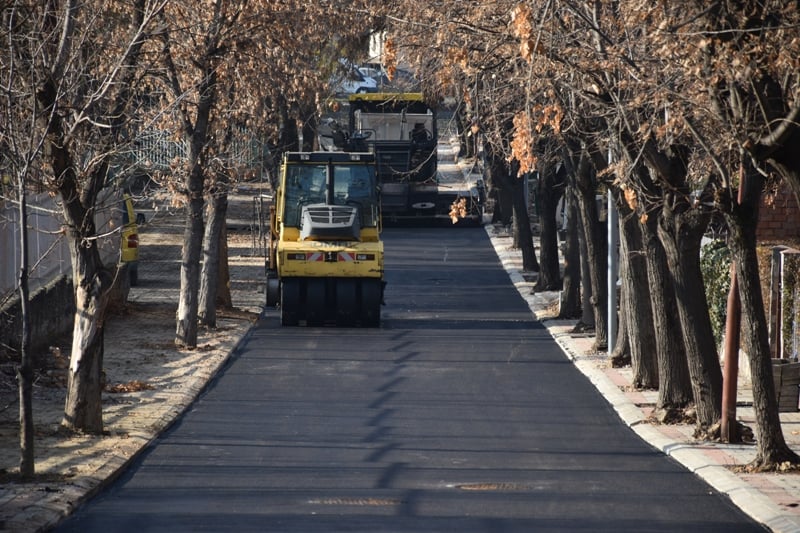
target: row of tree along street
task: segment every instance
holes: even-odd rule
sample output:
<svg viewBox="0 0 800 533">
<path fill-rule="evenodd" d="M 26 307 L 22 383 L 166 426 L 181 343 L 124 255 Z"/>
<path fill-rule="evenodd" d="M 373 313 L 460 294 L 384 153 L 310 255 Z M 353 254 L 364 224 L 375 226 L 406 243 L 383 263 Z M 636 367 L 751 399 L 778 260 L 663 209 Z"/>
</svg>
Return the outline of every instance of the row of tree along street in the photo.
<svg viewBox="0 0 800 533">
<path fill-rule="evenodd" d="M 571 213 L 561 312 L 570 315 L 577 309 L 574 279 L 580 276 L 588 293 L 598 348 L 607 343 L 606 290 L 606 236 L 599 226 L 595 195 L 602 191 L 613 195 L 620 215 L 621 327 L 613 355 L 633 362 L 635 386 L 658 388 L 660 419 L 670 421 L 689 413 L 697 419 L 698 435 L 710 438 L 736 439 L 739 426 L 726 427 L 722 403 L 723 380 L 700 268 L 701 241 L 712 217 L 724 222 L 741 308 L 742 347 L 749 357 L 757 422 L 758 455 L 751 467 L 762 470 L 799 460 L 783 439 L 775 397 L 767 329 L 758 270 L 755 232 L 761 195 L 766 185 L 783 179 L 794 192 L 795 202 L 800 195 L 800 14 L 794 1 L 761 2 L 749 1 L 686 2 L 511 0 L 487 4 L 479 2 L 396 2 L 407 18 L 393 17 L 389 43 L 416 60 L 418 71 L 430 74 L 428 85 L 432 93 L 453 92 L 464 100 L 465 123 L 484 137 L 487 176 L 505 215 L 511 210 L 528 269 L 541 269 L 537 289 L 560 288 L 553 215 L 556 200 L 563 195 Z M 518 175 L 537 172 L 542 231 L 539 265 L 533 255 Z"/>
<path fill-rule="evenodd" d="M 765 314 L 759 283 L 755 234 L 760 197 L 766 183 L 783 179 L 800 195 L 800 105 L 800 12 L 796 1 L 645 2 L 640 0 L 449 2 L 413 0 L 327 2 L 247 0 L 135 0 L 126 2 L 9 0 L 2 5 L 0 164 L 11 179 L 2 192 L 25 212 L 25 194 L 33 188 L 58 195 L 72 256 L 76 312 L 63 426 L 91 433 L 101 433 L 102 323 L 113 273 L 99 259 L 94 218 L 101 189 L 134 173 L 130 156 L 144 137 L 160 131 L 185 145 L 187 152 L 151 176 L 170 190 L 186 214 L 175 344 L 191 348 L 196 346 L 198 323 L 214 327 L 220 236 L 224 230 L 227 188 L 243 173 L 232 154 L 243 133 L 269 142 L 273 152 L 313 148 L 315 127 L 327 94 L 326 82 L 343 56 L 359 60 L 372 34 L 382 36 L 384 65 L 390 77 L 400 63 L 416 71 L 430 100 L 455 99 L 464 156 L 473 157 L 482 145 L 487 179 L 497 201 L 496 217 L 513 226 L 527 269 L 540 271 L 537 290 L 563 289 L 562 314 L 582 314 L 594 328 L 598 349 L 607 343 L 605 261 L 607 245 L 594 198 L 600 191 L 613 194 L 621 216 L 622 321 L 614 357 L 631 359 L 637 387 L 657 387 L 663 421 L 693 413 L 700 433 L 712 439 L 722 416 L 722 375 L 700 268 L 701 240 L 713 216 L 724 220 L 741 302 L 743 347 L 749 356 L 757 417 L 758 455 L 752 467 L 765 469 L 800 460 L 784 442 L 775 398 Z M 33 434 L 29 400 L 33 366 L 23 331 L 20 358 L 22 475 L 33 475 Z M 534 252 L 522 175 L 534 175 L 542 230 L 539 259 Z M 556 204 L 563 197 L 568 208 L 566 268 L 562 279 L 557 251 Z M 20 267 L 20 298 L 27 300 L 27 259 Z"/>
</svg>

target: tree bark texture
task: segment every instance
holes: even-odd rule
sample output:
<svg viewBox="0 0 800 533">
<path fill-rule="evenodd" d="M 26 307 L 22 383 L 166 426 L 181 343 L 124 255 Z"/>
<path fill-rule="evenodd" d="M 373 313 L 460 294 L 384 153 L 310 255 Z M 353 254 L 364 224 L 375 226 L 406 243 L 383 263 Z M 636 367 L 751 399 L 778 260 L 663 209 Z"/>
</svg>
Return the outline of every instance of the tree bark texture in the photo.
<svg viewBox="0 0 800 533">
<path fill-rule="evenodd" d="M 607 296 L 607 279 L 606 262 L 607 239 L 599 220 L 596 201 L 596 184 L 594 178 L 589 156 L 586 150 L 581 149 L 578 162 L 575 168 L 576 172 L 574 176 L 581 219 L 589 274 L 588 281 L 591 288 L 590 302 L 594 317 L 595 335 L 595 349 L 600 350 L 607 349 L 608 329 L 608 322 L 606 314 Z"/>
<path fill-rule="evenodd" d="M 103 431 L 101 395 L 102 391 L 103 323 L 108 291 L 112 284 L 112 276 L 102 264 L 97 245 L 94 207 L 106 175 L 107 164 L 100 163 L 91 174 L 79 180 L 74 162 L 74 155 L 70 152 L 63 124 L 59 116 L 54 114 L 47 125 L 48 135 L 47 143 L 50 163 L 54 176 L 59 176 L 58 191 L 61 198 L 67 238 L 70 250 L 75 301 L 75 311 L 65 407 L 62 425 L 68 429 L 97 434 Z M 45 107 L 55 106 L 57 91 L 51 82 L 46 82 L 36 96 Z"/>
<path fill-rule="evenodd" d="M 669 413 L 685 409 L 692 401 L 693 396 L 687 360 L 679 321 L 674 320 L 678 315 L 675 290 L 668 269 L 665 251 L 657 235 L 657 217 L 650 216 L 642 228 L 649 286 L 649 294 L 656 345 L 659 379 L 657 409 Z M 667 419 L 673 418 L 668 414 Z"/>
<path fill-rule="evenodd" d="M 580 252 L 581 306 L 582 314 L 581 319 L 576 327 L 576 331 L 594 330 L 595 326 L 595 309 L 592 303 L 593 299 L 592 292 L 591 269 L 586 241 L 586 235 L 582 220 L 583 216 L 579 208 L 578 200 L 576 194 L 576 209 L 578 216 L 576 221 L 578 225 L 577 232 Z"/>
<path fill-rule="evenodd" d="M 299 134 L 297 126 L 297 122 L 291 115 L 288 103 L 284 101 L 278 106 L 281 117 L 279 129 L 277 152 L 282 153 L 288 151 L 297 151 L 300 149 L 299 140 Z"/>
<path fill-rule="evenodd" d="M 511 226 L 513 218 L 513 192 L 508 187 L 495 185 L 492 189 L 492 196 L 494 199 L 494 207 L 492 219 L 492 223 L 498 223 L 507 228 Z"/>
<path fill-rule="evenodd" d="M 632 364 L 632 359 L 631 346 L 629 336 L 629 325 L 626 317 L 624 313 L 620 313 L 614 347 L 610 350 L 609 359 L 612 367 L 619 368 Z M 619 305 L 621 310 L 628 307 L 628 301 L 631 297 L 630 291 L 623 282 L 620 293 Z M 624 278 L 628 266 L 621 262 L 620 267 L 620 276 Z"/>
<path fill-rule="evenodd" d="M 538 200 L 540 225 L 539 275 L 533 290 L 540 291 L 550 291 L 559 290 L 562 286 L 558 247 L 558 237 L 557 214 L 559 202 L 564 194 L 566 179 L 566 173 L 565 166 L 561 165 L 557 170 L 555 166 L 549 166 L 543 170 L 537 185 L 537 196 Z"/>
<path fill-rule="evenodd" d="M 20 365 L 17 372 L 19 397 L 20 459 L 19 467 L 21 478 L 26 480 L 32 478 L 35 472 L 34 450 L 35 446 L 33 412 L 33 400 L 32 395 L 34 374 L 30 351 L 31 339 L 30 329 L 31 315 L 29 292 L 29 281 L 28 272 L 29 264 L 28 248 L 26 186 L 24 177 L 20 176 L 18 189 L 19 193 L 20 247 L 21 251 L 20 260 L 19 289 L 22 327 L 20 349 Z"/>
<path fill-rule="evenodd" d="M 70 429 L 95 434 L 103 433 L 101 394 L 104 386 L 102 374 L 103 362 L 103 323 L 108 293 L 112 283 L 112 275 L 102 264 L 95 239 L 87 241 L 81 235 L 95 235 L 93 218 L 87 209 L 79 223 L 68 217 L 67 222 L 73 269 L 73 281 L 75 293 L 75 314 L 65 407 L 62 425 Z M 65 212 L 71 202 L 64 200 Z M 80 230 L 76 229 L 75 224 L 82 226 Z"/>
<path fill-rule="evenodd" d="M 625 265 L 622 271 L 622 290 L 624 295 L 619 318 L 627 324 L 629 345 L 633 375 L 633 385 L 638 388 L 656 389 L 659 385 L 655 335 L 653 327 L 653 314 L 649 298 L 644 297 L 649 291 L 649 282 L 647 276 L 647 263 L 645 258 L 639 221 L 635 213 L 617 196 L 617 207 L 620 213 L 620 252 L 621 264 Z"/>
<path fill-rule="evenodd" d="M 468 142 L 469 138 L 471 135 L 468 118 L 464 104 L 461 104 L 458 108 L 455 114 L 457 132 L 457 136 L 459 141 L 459 150 L 458 155 L 459 157 L 470 158 L 475 156 L 473 149 L 471 151 L 472 144 Z"/>
<path fill-rule="evenodd" d="M 219 269 L 217 295 L 217 309 L 232 309 L 233 305 L 230 286 L 229 255 L 227 241 L 227 224 L 223 219 L 222 227 L 219 237 L 219 246 L 220 252 Z"/>
<path fill-rule="evenodd" d="M 180 347 L 193 348 L 197 347 L 200 268 L 200 260 L 204 231 L 202 190 L 203 186 L 202 170 L 197 165 L 188 179 L 189 201 L 186 207 L 186 214 L 181 259 L 179 303 L 176 318 L 176 345 Z"/>
<path fill-rule="evenodd" d="M 648 292 L 655 339 L 655 349 L 658 366 L 659 392 L 656 408 L 658 418 L 662 421 L 683 420 L 684 409 L 690 405 L 694 398 L 680 321 L 675 319 L 678 315 L 676 292 L 669 269 L 665 250 L 658 236 L 658 227 L 663 205 L 661 200 L 664 196 L 661 183 L 669 183 L 674 176 L 684 176 L 686 171 L 683 157 L 672 157 L 659 152 L 653 144 L 646 144 L 647 165 L 637 165 L 632 176 L 635 186 L 640 191 L 636 196 L 636 213 L 639 218 L 649 286 Z M 633 137 L 623 132 L 620 136 L 619 148 L 632 163 L 638 159 L 641 148 L 633 142 Z"/>
<path fill-rule="evenodd" d="M 580 288 L 581 284 L 580 249 L 578 238 L 578 215 L 576 201 L 572 189 L 568 187 L 565 194 L 565 198 L 567 218 L 566 237 L 564 245 L 564 274 L 560 302 L 559 318 L 566 319 L 580 318 L 581 314 Z"/>
<path fill-rule="evenodd" d="M 745 350 L 749 357 L 757 428 L 757 456 L 751 465 L 758 469 L 771 469 L 786 461 L 797 464 L 800 459 L 787 445 L 782 431 L 774 385 L 767 324 L 761 289 L 756 248 L 756 234 L 757 218 L 762 182 L 755 174 L 747 177 L 742 204 L 734 208 L 734 215 L 726 217 L 731 233 L 731 248 L 736 269 L 741 305 L 742 331 L 741 337 Z"/>
<path fill-rule="evenodd" d="M 536 256 L 530 219 L 528 211 L 528 200 L 525 194 L 524 180 L 515 176 L 516 172 L 512 169 L 511 178 L 513 185 L 513 204 L 514 222 L 515 230 L 514 234 L 516 243 L 522 253 L 523 267 L 523 271 L 534 272 L 539 272 L 539 264 Z"/>
<path fill-rule="evenodd" d="M 216 328 L 216 310 L 221 256 L 220 243 L 222 238 L 227 238 L 223 235 L 224 223 L 228 206 L 227 194 L 225 190 L 213 190 L 207 206 L 208 215 L 203 242 L 203 258 L 200 289 L 199 314 L 200 324 L 210 328 Z"/>
<path fill-rule="evenodd" d="M 661 150 L 653 141 L 647 141 L 641 148 L 648 171 L 639 173 L 640 183 L 647 192 L 646 197 L 660 198 L 660 204 L 657 210 L 657 233 L 665 254 L 674 292 L 683 344 L 686 355 L 697 419 L 698 430 L 703 433 L 718 422 L 721 416 L 722 374 L 713 334 L 700 264 L 700 250 L 702 238 L 710 220 L 710 213 L 703 207 L 703 203 L 694 204 L 691 198 L 691 188 L 688 182 L 688 148 L 681 145 L 673 145 Z M 628 149 L 633 153 L 639 148 L 628 145 Z M 648 217 L 655 216 L 655 210 Z"/>
<path fill-rule="evenodd" d="M 86 99 L 86 93 L 96 90 L 87 86 L 62 86 L 65 80 L 88 80 L 82 65 L 72 60 L 88 52 L 87 43 L 74 40 L 78 9 L 74 2 L 63 4 L 63 19 L 53 16 L 46 19 L 43 47 L 54 63 L 45 67 L 49 73 L 36 89 L 36 99 L 41 107 L 38 119 L 46 134 L 44 153 L 54 179 L 53 192 L 57 191 L 60 197 L 72 262 L 72 273 L 75 296 L 75 313 L 63 426 L 88 433 L 102 433 L 102 408 L 103 320 L 113 276 L 103 264 L 98 250 L 96 225 L 94 220 L 98 197 L 108 178 L 109 160 L 119 147 L 119 135 L 128 117 L 132 82 L 139 72 L 136 67 L 144 40 L 141 34 L 145 17 L 144 0 L 138 0 L 131 5 L 130 44 L 120 58 L 119 70 L 105 81 L 110 89 L 107 99 Z M 83 167 L 77 162 L 90 158 L 95 161 L 89 170 L 78 170 Z M 65 126 L 65 118 L 71 120 L 83 113 L 83 120 Z"/>
<path fill-rule="evenodd" d="M 216 71 L 211 64 L 211 58 L 206 57 L 206 74 L 200 88 L 200 100 L 198 105 L 194 125 L 187 119 L 185 123 L 185 135 L 190 141 L 190 147 L 185 180 L 187 201 L 181 265 L 179 303 L 176 318 L 176 331 L 175 344 L 180 347 L 193 348 L 197 347 L 200 265 L 204 228 L 203 216 L 204 162 L 204 153 L 207 141 L 211 112 L 216 101 L 217 82 Z"/>
<path fill-rule="evenodd" d="M 317 114 L 315 109 L 310 111 L 304 110 L 303 115 L 301 131 L 302 131 L 302 151 L 313 151 L 318 149 L 318 143 L 317 132 L 318 128 L 317 119 Z"/>
<path fill-rule="evenodd" d="M 486 151 L 487 164 L 486 167 L 487 181 L 491 196 L 494 200 L 492 223 L 498 222 L 507 227 L 511 225 L 513 220 L 513 186 L 508 179 L 507 165 L 502 156 L 494 153 L 491 146 L 487 146 Z"/>
<path fill-rule="evenodd" d="M 678 212 L 664 206 L 659 222 L 658 234 L 665 251 L 668 265 L 675 291 L 678 314 L 686 352 L 694 400 L 697 412 L 697 422 L 700 429 L 707 429 L 720 420 L 721 412 L 722 374 L 714 339 L 699 261 L 701 240 L 710 217 L 706 214 L 686 206 Z M 681 199 L 677 202 L 686 202 Z"/>
</svg>

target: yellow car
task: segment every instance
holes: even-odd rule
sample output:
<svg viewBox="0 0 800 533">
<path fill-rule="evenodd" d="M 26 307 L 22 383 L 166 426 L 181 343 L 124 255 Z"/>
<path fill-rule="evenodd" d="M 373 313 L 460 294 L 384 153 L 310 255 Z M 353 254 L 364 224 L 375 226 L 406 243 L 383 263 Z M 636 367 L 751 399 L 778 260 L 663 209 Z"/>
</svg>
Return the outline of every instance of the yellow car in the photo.
<svg viewBox="0 0 800 533">
<path fill-rule="evenodd" d="M 138 247 L 139 243 L 138 224 L 141 218 L 137 216 L 134 210 L 132 198 L 129 194 L 123 194 L 123 207 L 122 212 L 123 218 L 123 222 L 121 244 L 121 262 L 128 265 L 129 278 L 131 287 L 138 285 L 138 266 L 139 252 Z"/>
</svg>

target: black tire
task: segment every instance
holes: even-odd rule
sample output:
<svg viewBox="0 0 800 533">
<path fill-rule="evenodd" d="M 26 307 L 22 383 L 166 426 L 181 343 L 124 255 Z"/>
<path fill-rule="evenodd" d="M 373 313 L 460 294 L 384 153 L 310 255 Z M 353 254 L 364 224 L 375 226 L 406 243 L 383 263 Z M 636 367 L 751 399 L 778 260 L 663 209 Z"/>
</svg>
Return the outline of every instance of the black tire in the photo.
<svg viewBox="0 0 800 533">
<path fill-rule="evenodd" d="M 296 279 L 287 279 L 283 281 L 281 291 L 281 324 L 284 326 L 297 326 L 299 322 L 300 296 L 300 282 Z"/>
<path fill-rule="evenodd" d="M 267 271 L 266 277 L 265 298 L 266 307 L 273 308 L 279 304 L 281 300 L 280 297 L 280 281 L 274 271 Z"/>
<path fill-rule="evenodd" d="M 361 281 L 361 309 L 360 318 L 362 326 L 367 327 L 379 327 L 380 323 L 381 303 L 381 280 L 366 279 Z"/>
<path fill-rule="evenodd" d="M 306 297 L 305 301 L 306 307 L 306 320 L 308 326 L 320 326 L 324 324 L 326 317 L 327 302 L 326 293 L 326 280 L 323 278 L 311 278 L 306 281 Z"/>
<path fill-rule="evenodd" d="M 355 279 L 346 278 L 337 280 L 336 285 L 336 322 L 337 326 L 346 327 L 352 327 L 357 323 L 359 304 L 358 305 L 357 283 Z"/>
<path fill-rule="evenodd" d="M 129 283 L 132 288 L 138 285 L 138 265 L 135 263 L 129 263 L 128 266 Z"/>
</svg>

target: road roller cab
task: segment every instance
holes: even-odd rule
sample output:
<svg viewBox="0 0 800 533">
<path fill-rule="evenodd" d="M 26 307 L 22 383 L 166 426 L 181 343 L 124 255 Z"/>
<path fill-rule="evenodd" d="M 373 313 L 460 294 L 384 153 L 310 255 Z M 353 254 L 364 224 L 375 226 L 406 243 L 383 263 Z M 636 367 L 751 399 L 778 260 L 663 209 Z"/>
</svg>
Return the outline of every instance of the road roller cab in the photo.
<svg viewBox="0 0 800 533">
<path fill-rule="evenodd" d="M 379 192 L 376 176 L 374 155 L 369 153 L 289 152 L 284 155 L 272 214 L 267 277 L 267 306 L 279 306 L 282 325 L 305 325 L 379 326 L 383 287 L 383 245 L 379 238 L 381 221 Z"/>
</svg>

